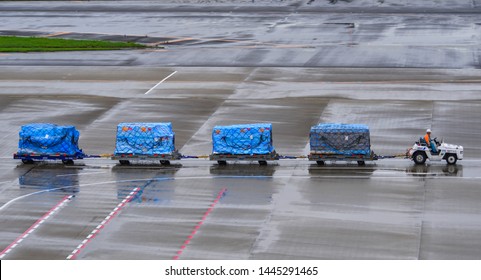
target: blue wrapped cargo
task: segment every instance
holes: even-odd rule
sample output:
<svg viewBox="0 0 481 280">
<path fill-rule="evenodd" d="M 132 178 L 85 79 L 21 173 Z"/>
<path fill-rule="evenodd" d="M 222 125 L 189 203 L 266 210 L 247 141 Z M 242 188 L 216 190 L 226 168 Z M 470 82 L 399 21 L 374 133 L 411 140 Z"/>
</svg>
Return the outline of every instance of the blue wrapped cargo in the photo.
<svg viewBox="0 0 481 280">
<path fill-rule="evenodd" d="M 272 124 L 264 123 L 259 124 L 242 124 L 226 126 L 215 126 L 212 133 L 213 147 L 213 154 L 251 155 L 258 155 L 269 154 L 275 151 L 272 139 Z"/>
<path fill-rule="evenodd" d="M 118 124 L 117 131 L 115 155 L 146 155 L 150 156 L 166 154 L 172 154 L 175 150 L 175 134 L 172 129 L 172 124 L 170 123 L 122 123 Z"/>
<path fill-rule="evenodd" d="M 325 123 L 311 127 L 310 136 L 310 146 L 311 154 L 350 155 L 365 155 L 367 156 L 371 154 L 370 143 L 370 135 L 368 126 L 361 124 L 347 124 Z"/>
<path fill-rule="evenodd" d="M 53 155 L 60 154 L 70 156 L 74 156 L 82 154 L 82 150 L 78 148 L 79 133 L 74 126 L 63 126 L 47 123 L 35 123 L 22 126 L 19 134 L 18 155 Z"/>
</svg>

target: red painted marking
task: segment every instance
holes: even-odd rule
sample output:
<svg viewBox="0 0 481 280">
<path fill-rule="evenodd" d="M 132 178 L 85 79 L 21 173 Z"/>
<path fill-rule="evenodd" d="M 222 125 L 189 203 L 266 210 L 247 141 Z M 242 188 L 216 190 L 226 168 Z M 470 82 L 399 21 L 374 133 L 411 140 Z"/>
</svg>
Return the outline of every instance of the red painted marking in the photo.
<svg viewBox="0 0 481 280">
<path fill-rule="evenodd" d="M 204 214 L 201 219 L 194 228 L 194 229 L 184 242 L 180 249 L 177 253 L 173 258 L 173 260 L 178 260 L 180 256 L 200 228 L 203 223 L 216 205 L 220 200 L 225 193 L 227 189 L 223 188 L 218 194 L 216 198 Z"/>
<path fill-rule="evenodd" d="M 67 194 L 63 199 L 54 206 L 32 225 L 22 234 L 18 237 L 0 253 L 0 259 L 4 257 L 5 255 L 11 251 L 12 247 L 13 247 L 17 244 L 18 244 L 28 235 L 32 233 L 35 231 L 39 224 L 46 220 L 56 211 L 68 200 L 72 198 L 74 196 L 72 195 L 68 196 Z"/>
<path fill-rule="evenodd" d="M 81 249 L 85 248 L 86 244 L 92 240 L 99 234 L 100 230 L 104 228 L 106 224 L 110 222 L 122 209 L 125 205 L 131 201 L 140 190 L 140 188 L 134 188 L 125 198 L 122 202 L 117 205 L 114 209 L 118 209 L 109 213 L 99 225 L 79 244 L 66 259 L 76 259 L 77 255 L 81 252 Z"/>
</svg>

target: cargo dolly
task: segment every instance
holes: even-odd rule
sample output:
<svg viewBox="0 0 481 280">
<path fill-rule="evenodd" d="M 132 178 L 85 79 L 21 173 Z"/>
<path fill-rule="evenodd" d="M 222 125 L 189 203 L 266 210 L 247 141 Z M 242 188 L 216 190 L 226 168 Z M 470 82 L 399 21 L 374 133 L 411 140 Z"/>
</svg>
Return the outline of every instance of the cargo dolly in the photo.
<svg viewBox="0 0 481 280">
<path fill-rule="evenodd" d="M 247 161 L 252 161 L 250 162 L 258 161 L 259 165 L 267 165 L 267 161 L 270 161 L 279 160 L 280 157 L 278 153 L 274 151 L 273 152 L 266 154 L 255 154 L 251 155 L 247 154 L 220 154 L 216 153 L 209 155 L 209 159 L 213 161 L 217 161 L 219 165 L 226 165 L 228 160 L 229 161 L 234 161 L 238 160 Z"/>
<path fill-rule="evenodd" d="M 61 154 L 60 153 L 54 154 L 44 154 L 32 153 L 28 154 L 16 153 L 13 156 L 14 159 L 19 159 L 25 164 L 33 164 L 35 160 L 36 161 L 53 160 L 61 160 L 64 164 L 68 165 L 72 165 L 74 162 L 74 160 L 83 159 L 88 157 L 90 157 L 82 152 L 77 152 L 77 153 L 73 155 Z"/>
<path fill-rule="evenodd" d="M 130 164 L 130 160 L 146 160 L 155 161 L 159 160 L 161 165 L 170 165 L 170 161 L 173 160 L 179 160 L 183 157 L 182 156 L 177 150 L 173 152 L 168 154 L 154 154 L 150 155 L 142 154 L 115 154 L 110 158 L 113 160 L 118 160 L 121 166 L 122 165 L 128 165 Z"/>
<path fill-rule="evenodd" d="M 332 154 L 326 154 L 312 153 L 308 155 L 308 160 L 311 161 L 316 161 L 316 163 L 320 166 L 326 165 L 325 164 L 325 162 L 328 161 L 334 162 L 338 161 L 357 162 L 358 166 L 364 166 L 367 161 L 373 161 L 378 160 L 378 156 L 374 154 L 371 150 L 371 154 L 367 155 L 359 154 L 346 155 Z"/>
</svg>

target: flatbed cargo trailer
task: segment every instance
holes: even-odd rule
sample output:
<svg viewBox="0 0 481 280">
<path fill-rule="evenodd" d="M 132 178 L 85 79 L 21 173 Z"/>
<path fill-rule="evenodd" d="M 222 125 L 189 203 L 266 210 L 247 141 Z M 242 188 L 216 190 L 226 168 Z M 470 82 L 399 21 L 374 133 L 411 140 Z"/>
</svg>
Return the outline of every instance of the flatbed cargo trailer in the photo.
<svg viewBox="0 0 481 280">
<path fill-rule="evenodd" d="M 366 162 L 370 161 L 374 161 L 378 159 L 374 152 L 370 152 L 372 153 L 368 155 L 358 154 L 360 155 L 349 155 L 327 154 L 322 154 L 312 153 L 308 155 L 309 162 L 310 161 L 316 161 L 317 164 L 321 166 L 324 165 L 326 161 L 336 162 L 337 161 L 357 162 L 359 166 L 364 166 Z"/>
<path fill-rule="evenodd" d="M 68 164 L 69 165 L 74 163 L 74 160 L 83 159 L 87 157 L 89 157 L 88 156 L 81 152 L 77 153 L 73 155 L 61 154 L 39 154 L 33 153 L 27 154 L 15 153 L 13 156 L 14 159 L 20 159 L 25 164 L 33 164 L 35 160 L 36 161 L 55 160 L 61 160 L 64 164 Z"/>
<path fill-rule="evenodd" d="M 241 154 L 217 154 L 217 153 L 209 155 L 209 159 L 213 161 L 217 161 L 219 165 L 226 165 L 228 160 L 229 161 L 252 161 L 250 162 L 258 161 L 260 165 L 267 165 L 267 161 L 272 161 L 279 160 L 280 156 L 274 151 L 268 154 L 255 154 L 251 155 Z"/>
<path fill-rule="evenodd" d="M 160 164 L 165 165 L 170 165 L 170 161 L 173 160 L 179 160 L 183 157 L 182 156 L 178 151 L 174 151 L 173 153 L 165 154 L 155 154 L 151 155 L 135 154 L 115 154 L 110 158 L 113 160 L 118 160 L 121 165 L 129 165 L 131 160 L 141 160 L 160 161 Z"/>
</svg>

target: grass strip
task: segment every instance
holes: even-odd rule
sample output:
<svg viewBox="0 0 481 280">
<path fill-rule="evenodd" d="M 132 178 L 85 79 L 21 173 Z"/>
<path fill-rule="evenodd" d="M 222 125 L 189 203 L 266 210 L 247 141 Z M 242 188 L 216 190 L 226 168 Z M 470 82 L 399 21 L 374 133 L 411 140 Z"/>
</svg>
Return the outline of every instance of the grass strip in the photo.
<svg viewBox="0 0 481 280">
<path fill-rule="evenodd" d="M 87 40 L 62 39 L 58 38 L 23 37 L 11 36 L 0 36 L 0 52 L 44 52 L 67 51 L 84 51 L 107 50 L 130 49 L 136 49 L 145 48 L 147 46 L 131 42 L 113 42 L 109 41 Z"/>
</svg>

